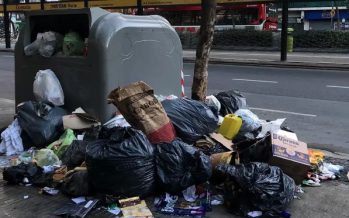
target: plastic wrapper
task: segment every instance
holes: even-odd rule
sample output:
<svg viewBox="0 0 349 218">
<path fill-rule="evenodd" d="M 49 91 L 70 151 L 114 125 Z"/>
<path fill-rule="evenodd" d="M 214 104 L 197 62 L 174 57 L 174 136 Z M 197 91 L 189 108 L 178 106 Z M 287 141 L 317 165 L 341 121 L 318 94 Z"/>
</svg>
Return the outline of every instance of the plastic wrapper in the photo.
<svg viewBox="0 0 349 218">
<path fill-rule="evenodd" d="M 63 126 L 62 117 L 68 113 L 65 110 L 59 107 L 55 107 L 41 102 L 28 101 L 18 105 L 17 109 L 18 111 L 18 120 L 21 127 L 23 131 L 25 131 L 35 146 L 40 147 L 46 146 L 57 139 L 63 132 Z"/>
<path fill-rule="evenodd" d="M 233 187 L 232 185 L 226 186 L 225 193 L 226 197 L 225 202 L 226 200 L 233 210 L 241 210 L 242 214 L 246 216 L 248 212 L 258 210 L 262 211 L 265 217 L 280 217 L 280 215 L 294 198 L 296 187 L 294 180 L 282 172 L 280 168 L 263 163 L 253 162 L 254 163 L 243 164 L 234 166 L 230 165 L 219 165 L 216 170 L 226 176 L 228 182 L 233 182 L 236 186 Z"/>
<path fill-rule="evenodd" d="M 227 91 L 221 92 L 215 95 L 215 96 L 221 104 L 220 114 L 223 116 L 227 115 L 228 114 L 232 114 L 238 110 L 247 108 L 246 99 L 239 91 L 235 90 L 229 90 L 231 91 Z"/>
<path fill-rule="evenodd" d="M 46 70 L 42 70 L 38 71 L 35 77 L 35 80 L 33 84 L 33 92 L 35 97 L 37 101 L 49 102 L 56 106 L 59 106 L 64 105 L 64 95 L 63 90 L 60 83 L 58 79 L 52 70 L 48 69 Z"/>
<path fill-rule="evenodd" d="M 129 197 L 138 196 L 146 196 L 152 193 L 155 187 L 155 168 L 154 151 L 152 146 L 146 137 L 141 131 L 128 127 L 124 128 L 118 127 L 110 130 L 109 134 L 102 134 L 108 139 L 103 139 L 90 142 L 86 149 L 86 162 L 89 180 L 92 187 L 93 191 L 103 194 L 121 195 Z"/>
<path fill-rule="evenodd" d="M 218 125 L 218 116 L 204 103 L 184 98 L 179 99 L 169 100 L 163 100 L 162 104 L 168 116 L 171 120 L 176 130 L 177 136 L 187 143 L 192 143 L 198 140 L 203 136 L 213 132 L 217 129 Z"/>
<path fill-rule="evenodd" d="M 235 115 L 240 117 L 242 120 L 242 125 L 240 129 L 238 134 L 234 140 L 236 142 L 241 141 L 247 139 L 254 139 L 257 135 L 262 125 L 260 120 L 257 115 L 254 114 L 254 113 L 247 109 L 240 109 L 235 112 Z"/>
<path fill-rule="evenodd" d="M 48 149 L 41 149 L 37 151 L 36 151 L 34 155 L 34 158 L 38 166 L 42 167 L 47 166 L 60 165 L 61 163 L 59 159 L 55 153 L 52 150 Z"/>
<path fill-rule="evenodd" d="M 158 144 L 156 148 L 156 157 L 157 173 L 161 189 L 166 192 L 175 194 L 182 191 L 187 188 L 191 186 L 196 184 L 200 184 L 206 182 L 211 177 L 212 171 L 212 166 L 210 160 L 210 158 L 201 151 L 187 144 L 180 140 L 176 139 L 171 143 L 166 143 Z"/>
</svg>

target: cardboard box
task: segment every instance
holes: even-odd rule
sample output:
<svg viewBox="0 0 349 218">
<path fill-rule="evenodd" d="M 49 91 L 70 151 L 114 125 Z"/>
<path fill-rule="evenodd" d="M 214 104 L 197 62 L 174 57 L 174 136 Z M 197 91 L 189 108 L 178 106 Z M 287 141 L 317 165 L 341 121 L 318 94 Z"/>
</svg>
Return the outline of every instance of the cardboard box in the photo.
<svg viewBox="0 0 349 218">
<path fill-rule="evenodd" d="M 74 130 L 85 129 L 100 125 L 100 122 L 96 119 L 90 115 L 85 112 L 82 108 L 79 108 L 74 111 L 73 111 L 71 115 L 67 115 L 63 116 L 63 123 L 64 129 L 72 129 Z"/>
<path fill-rule="evenodd" d="M 308 151 L 307 144 L 303 142 L 288 138 L 284 136 L 279 135 L 275 133 L 271 133 L 272 152 L 272 156 L 269 162 L 272 165 L 280 167 L 283 171 L 285 173 L 294 179 L 297 184 L 300 184 L 305 177 L 306 177 L 307 173 L 310 169 L 310 164 Z"/>
</svg>

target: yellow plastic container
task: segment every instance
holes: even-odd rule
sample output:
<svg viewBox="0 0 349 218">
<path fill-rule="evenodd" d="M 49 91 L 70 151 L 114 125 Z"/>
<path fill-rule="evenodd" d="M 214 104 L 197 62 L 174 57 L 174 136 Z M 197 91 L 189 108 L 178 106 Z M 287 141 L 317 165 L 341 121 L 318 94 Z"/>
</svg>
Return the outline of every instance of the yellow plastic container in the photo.
<svg viewBox="0 0 349 218">
<path fill-rule="evenodd" d="M 236 116 L 233 114 L 229 114 L 225 116 L 223 121 L 220 127 L 218 132 L 228 139 L 231 140 L 237 135 L 240 129 L 242 124 L 242 120 L 240 117 Z"/>
</svg>

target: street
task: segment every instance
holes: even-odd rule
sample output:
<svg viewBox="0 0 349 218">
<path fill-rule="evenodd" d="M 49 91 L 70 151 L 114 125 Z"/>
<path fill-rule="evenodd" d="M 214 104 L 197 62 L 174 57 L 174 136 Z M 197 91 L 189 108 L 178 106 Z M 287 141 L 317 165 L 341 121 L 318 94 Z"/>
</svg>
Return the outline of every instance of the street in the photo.
<svg viewBox="0 0 349 218">
<path fill-rule="evenodd" d="M 349 72 L 341 71 L 291 69 L 287 68 L 258 67 L 248 66 L 224 65 L 210 65 L 209 70 L 209 94 L 217 93 L 224 90 L 233 89 L 239 90 L 245 95 L 248 104 L 255 113 L 262 119 L 266 119 L 270 120 L 278 118 L 287 118 L 286 125 L 296 132 L 300 140 L 307 142 L 312 147 L 322 148 L 327 150 L 340 152 L 349 153 L 349 140 L 347 134 L 349 127 Z M 186 91 L 190 91 L 194 64 L 185 64 L 184 68 Z"/>
<path fill-rule="evenodd" d="M 239 90 L 244 94 L 251 109 L 262 119 L 266 119 L 270 120 L 278 118 L 287 118 L 286 125 L 296 132 L 300 140 L 307 142 L 310 146 L 325 149 L 331 151 L 349 153 L 349 140 L 347 136 L 347 131 L 349 127 L 349 72 L 341 71 L 336 71 L 308 69 L 309 70 L 297 69 L 264 67 L 225 65 L 210 65 L 209 72 L 209 95 L 224 90 L 235 89 Z M 14 62 L 13 53 L 2 52 L 0 56 L 0 120 L 1 127 L 7 125 L 13 117 L 14 111 Z M 186 94 L 190 97 L 190 93 L 193 71 L 193 64 L 184 64 Z"/>
</svg>

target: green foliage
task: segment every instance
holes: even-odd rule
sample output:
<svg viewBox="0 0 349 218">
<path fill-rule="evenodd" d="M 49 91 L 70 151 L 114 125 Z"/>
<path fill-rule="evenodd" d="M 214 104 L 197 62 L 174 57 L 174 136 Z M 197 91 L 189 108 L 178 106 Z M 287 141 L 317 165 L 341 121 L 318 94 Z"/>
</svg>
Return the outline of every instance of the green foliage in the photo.
<svg viewBox="0 0 349 218">
<path fill-rule="evenodd" d="M 337 31 L 300 31 L 294 33 L 294 47 L 299 48 L 341 48 L 345 49 L 349 48 L 349 32 Z"/>
</svg>

